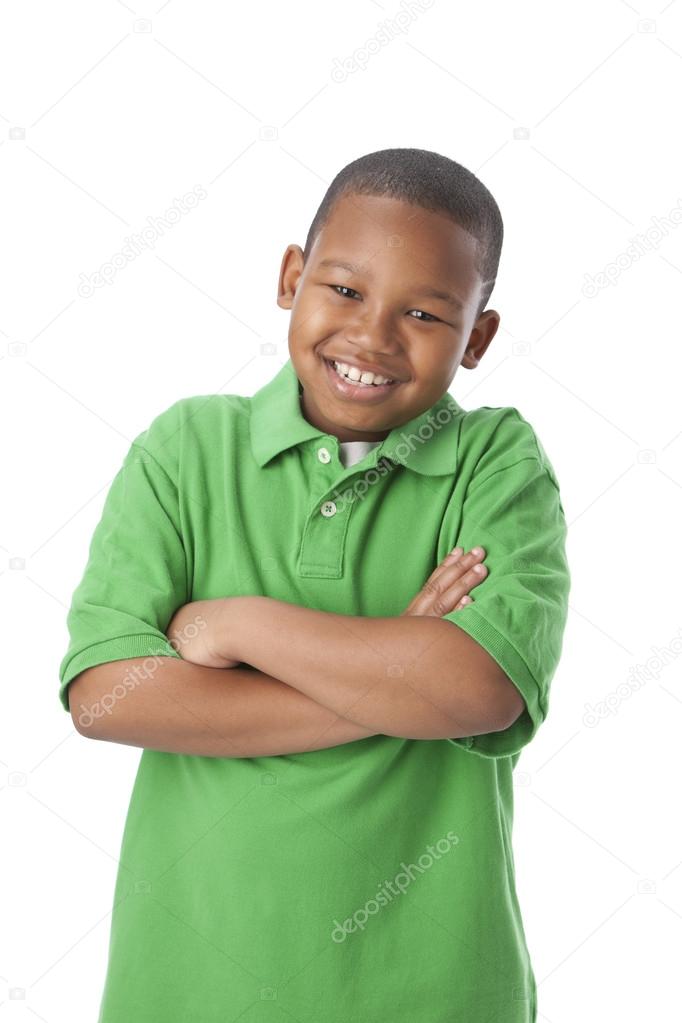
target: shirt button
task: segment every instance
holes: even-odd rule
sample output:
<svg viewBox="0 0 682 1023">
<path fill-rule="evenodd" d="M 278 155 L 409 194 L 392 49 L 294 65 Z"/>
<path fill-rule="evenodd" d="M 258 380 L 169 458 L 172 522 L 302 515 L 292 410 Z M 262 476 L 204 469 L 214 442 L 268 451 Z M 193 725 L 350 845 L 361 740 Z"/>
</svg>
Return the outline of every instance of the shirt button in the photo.
<svg viewBox="0 0 682 1023">
<path fill-rule="evenodd" d="M 337 509 L 335 502 L 329 501 L 322 505 L 320 510 L 322 515 L 326 517 L 331 517 L 336 513 Z"/>
<path fill-rule="evenodd" d="M 318 457 L 319 461 L 326 464 L 330 462 L 331 456 L 327 448 L 323 447 L 318 450 Z"/>
</svg>

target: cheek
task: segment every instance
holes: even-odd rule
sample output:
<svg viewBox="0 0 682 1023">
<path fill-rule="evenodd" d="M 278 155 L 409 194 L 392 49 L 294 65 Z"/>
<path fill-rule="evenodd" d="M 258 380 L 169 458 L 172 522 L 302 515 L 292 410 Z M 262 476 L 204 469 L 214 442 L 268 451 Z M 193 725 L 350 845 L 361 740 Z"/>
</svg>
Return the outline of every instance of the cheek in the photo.
<svg viewBox="0 0 682 1023">
<path fill-rule="evenodd" d="M 449 363 L 449 359 L 442 347 L 438 345 L 435 339 L 421 339 L 419 343 L 413 344 L 410 348 L 410 359 L 416 378 L 425 381 L 434 381 L 434 386 L 445 377 Z"/>
<path fill-rule="evenodd" d="M 412 361 L 416 371 L 426 380 L 433 380 L 435 385 L 448 381 L 452 378 L 456 364 L 457 348 L 453 343 L 451 338 L 444 336 L 437 337 L 435 331 L 432 337 L 420 339 L 419 343 L 414 345 L 411 350 Z"/>
<path fill-rule="evenodd" d="M 296 307 L 295 316 L 292 316 L 292 330 L 302 337 L 308 337 L 314 340 L 319 337 L 328 335 L 330 331 L 337 330 L 343 320 L 324 298 L 310 295 L 303 298 Z"/>
<path fill-rule="evenodd" d="M 421 398 L 430 404 L 434 404 L 449 388 L 451 377 L 447 375 L 447 369 L 450 364 L 445 356 L 441 359 L 412 359 L 412 367 L 415 380 L 421 392 Z"/>
</svg>

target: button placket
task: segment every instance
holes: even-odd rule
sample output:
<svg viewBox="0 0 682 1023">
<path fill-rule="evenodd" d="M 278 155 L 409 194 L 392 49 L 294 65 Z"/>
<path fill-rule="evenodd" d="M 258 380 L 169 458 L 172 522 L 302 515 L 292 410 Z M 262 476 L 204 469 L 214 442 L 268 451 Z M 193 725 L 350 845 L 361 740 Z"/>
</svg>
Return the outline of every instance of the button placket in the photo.
<svg viewBox="0 0 682 1023">
<path fill-rule="evenodd" d="M 340 477 L 345 471 L 342 466 L 340 470 L 334 459 L 334 451 L 328 445 L 319 445 L 314 449 L 317 467 L 314 476 L 323 483 L 318 490 L 318 497 L 310 509 L 303 533 L 298 561 L 298 571 L 301 576 L 324 578 L 341 578 L 346 537 L 351 508 L 349 501 L 339 501 L 338 492 Z"/>
</svg>

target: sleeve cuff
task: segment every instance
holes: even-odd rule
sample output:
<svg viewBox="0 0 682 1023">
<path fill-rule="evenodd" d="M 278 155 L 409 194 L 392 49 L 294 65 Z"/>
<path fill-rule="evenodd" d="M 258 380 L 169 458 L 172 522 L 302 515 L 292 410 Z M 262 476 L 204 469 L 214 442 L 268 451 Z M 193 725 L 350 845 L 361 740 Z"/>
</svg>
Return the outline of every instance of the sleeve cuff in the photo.
<svg viewBox="0 0 682 1023">
<path fill-rule="evenodd" d="M 480 614 L 473 604 L 443 617 L 454 623 L 482 646 L 496 661 L 519 691 L 524 701 L 525 706 L 519 717 L 505 730 L 464 737 L 449 738 L 448 741 L 473 753 L 492 758 L 516 755 L 532 739 L 546 715 L 546 708 L 542 706 L 539 688 L 525 661 L 513 645 Z"/>
<path fill-rule="evenodd" d="M 73 655 L 61 665 L 60 674 L 59 700 L 64 709 L 70 713 L 67 688 L 75 676 L 87 668 L 100 664 L 123 659 L 144 657 L 169 656 L 180 658 L 179 654 L 169 642 L 160 638 L 157 633 L 124 636 L 93 644 Z"/>
</svg>

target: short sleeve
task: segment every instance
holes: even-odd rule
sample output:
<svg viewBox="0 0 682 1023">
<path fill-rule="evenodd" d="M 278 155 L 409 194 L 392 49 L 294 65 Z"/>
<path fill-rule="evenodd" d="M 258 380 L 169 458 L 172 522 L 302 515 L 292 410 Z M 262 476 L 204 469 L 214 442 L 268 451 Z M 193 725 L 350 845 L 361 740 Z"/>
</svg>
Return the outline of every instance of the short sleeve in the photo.
<svg viewBox="0 0 682 1023">
<path fill-rule="evenodd" d="M 465 497 L 460 532 L 453 543 L 469 550 L 478 543 L 486 550 L 487 577 L 470 591 L 474 603 L 442 616 L 470 635 L 496 660 L 523 697 L 525 707 L 516 721 L 503 731 L 449 739 L 454 744 L 487 757 L 514 756 L 531 740 L 547 714 L 550 684 L 559 663 L 568 608 L 570 575 L 565 546 L 567 531 L 558 483 L 552 469 L 543 458 L 529 457 L 486 476 L 482 481 L 472 480 Z"/>
<path fill-rule="evenodd" d="M 85 668 L 120 659 L 158 655 L 180 657 L 164 633 L 176 610 L 188 601 L 187 573 L 176 484 L 156 458 L 140 443 L 151 435 L 146 431 L 134 440 L 107 494 L 100 520 L 92 536 L 84 574 L 73 594 L 67 621 L 69 644 L 59 668 L 59 699 L 65 710 L 69 711 L 67 687 L 70 681 Z"/>
</svg>

